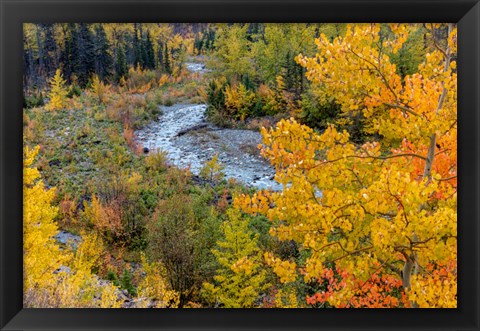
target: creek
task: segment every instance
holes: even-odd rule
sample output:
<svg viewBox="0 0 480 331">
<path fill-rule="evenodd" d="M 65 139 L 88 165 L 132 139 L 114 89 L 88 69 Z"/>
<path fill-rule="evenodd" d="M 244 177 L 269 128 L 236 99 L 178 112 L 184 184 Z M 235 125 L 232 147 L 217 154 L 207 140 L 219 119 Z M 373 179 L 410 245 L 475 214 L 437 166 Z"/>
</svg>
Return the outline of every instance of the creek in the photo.
<svg viewBox="0 0 480 331">
<path fill-rule="evenodd" d="M 274 180 L 275 170 L 259 153 L 258 145 L 263 141 L 260 132 L 248 130 L 219 128 L 208 121 L 206 116 L 207 104 L 175 104 L 171 106 L 161 106 L 162 113 L 157 120 L 135 132 L 136 140 L 142 147 L 146 147 L 151 151 L 162 151 L 166 153 L 169 163 L 180 168 L 189 168 L 194 175 L 198 175 L 203 166 L 217 154 L 219 163 L 223 166 L 223 172 L 226 178 L 232 178 L 246 185 L 261 189 L 269 189 L 277 191 L 282 190 L 282 185 Z M 186 63 L 187 70 L 203 74 L 206 70 L 203 64 L 197 63 Z"/>
</svg>

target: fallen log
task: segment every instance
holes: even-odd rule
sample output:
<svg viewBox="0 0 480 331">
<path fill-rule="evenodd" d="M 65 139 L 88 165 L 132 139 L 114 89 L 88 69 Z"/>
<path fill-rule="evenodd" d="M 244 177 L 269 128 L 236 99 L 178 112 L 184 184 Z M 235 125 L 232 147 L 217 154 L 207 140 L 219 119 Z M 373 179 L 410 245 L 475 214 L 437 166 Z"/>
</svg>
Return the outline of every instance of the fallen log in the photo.
<svg viewBox="0 0 480 331">
<path fill-rule="evenodd" d="M 180 131 L 175 135 L 176 137 L 184 135 L 192 131 L 194 131 L 202 129 L 207 127 L 209 125 L 206 123 L 202 123 L 188 128 Z"/>
</svg>

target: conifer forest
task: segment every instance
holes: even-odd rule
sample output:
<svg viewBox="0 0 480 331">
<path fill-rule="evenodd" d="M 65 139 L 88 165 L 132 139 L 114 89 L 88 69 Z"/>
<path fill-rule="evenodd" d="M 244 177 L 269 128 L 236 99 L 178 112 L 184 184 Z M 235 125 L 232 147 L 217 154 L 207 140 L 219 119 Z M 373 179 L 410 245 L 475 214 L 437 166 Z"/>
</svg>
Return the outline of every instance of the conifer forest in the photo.
<svg viewBox="0 0 480 331">
<path fill-rule="evenodd" d="M 457 28 L 455 24 L 221 23 L 30 23 L 24 24 L 23 127 L 23 206 L 24 308 L 457 308 Z"/>
</svg>

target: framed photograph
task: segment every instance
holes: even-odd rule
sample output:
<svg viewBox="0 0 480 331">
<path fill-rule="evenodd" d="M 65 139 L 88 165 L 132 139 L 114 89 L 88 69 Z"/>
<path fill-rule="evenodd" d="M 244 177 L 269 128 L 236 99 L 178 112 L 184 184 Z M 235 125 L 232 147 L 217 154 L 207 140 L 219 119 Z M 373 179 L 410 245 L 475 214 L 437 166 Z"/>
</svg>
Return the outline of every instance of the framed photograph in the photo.
<svg viewBox="0 0 480 331">
<path fill-rule="evenodd" d="M 104 329 L 169 330 L 211 329 L 260 330 L 306 329 L 479 330 L 479 243 L 480 13 L 478 0 L 382 1 L 290 1 L 282 0 L 234 1 L 216 0 L 22 1 L 0 0 L 1 20 L 1 232 L 0 325 L 2 330 Z"/>
</svg>

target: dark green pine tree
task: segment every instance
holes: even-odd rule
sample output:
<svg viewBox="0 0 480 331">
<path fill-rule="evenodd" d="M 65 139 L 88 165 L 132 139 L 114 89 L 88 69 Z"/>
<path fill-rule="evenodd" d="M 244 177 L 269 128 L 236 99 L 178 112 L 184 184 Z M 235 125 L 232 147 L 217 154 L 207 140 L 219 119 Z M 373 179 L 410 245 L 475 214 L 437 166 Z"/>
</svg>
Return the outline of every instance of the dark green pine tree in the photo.
<svg viewBox="0 0 480 331">
<path fill-rule="evenodd" d="M 148 69 L 154 70 L 156 68 L 155 55 L 153 46 L 153 42 L 152 42 L 150 33 L 151 32 L 147 31 L 145 43 L 145 53 L 146 57 L 145 62 L 145 67 Z"/>
<path fill-rule="evenodd" d="M 209 28 L 209 29 L 207 33 L 207 40 L 204 47 L 208 50 L 213 50 L 214 48 L 215 36 L 216 38 L 215 30 Z"/>
<path fill-rule="evenodd" d="M 128 72 L 127 62 L 126 57 L 125 49 L 121 43 L 117 51 L 117 57 L 115 65 L 115 72 L 116 80 L 119 81 L 122 77 L 126 77 Z"/>
<path fill-rule="evenodd" d="M 88 83 L 91 77 L 95 72 L 95 50 L 94 41 L 93 35 L 90 29 L 89 24 L 83 23 L 79 23 L 78 53 L 78 60 L 76 73 L 78 80 L 80 86 L 85 87 Z"/>
<path fill-rule="evenodd" d="M 159 41 L 158 46 L 158 53 L 157 53 L 159 69 L 160 67 L 161 71 L 165 71 L 164 60 L 164 55 L 163 53 L 164 47 L 163 43 Z"/>
<path fill-rule="evenodd" d="M 123 46 L 125 51 L 126 57 L 126 61 L 128 66 L 136 66 L 137 52 L 137 46 L 136 48 L 137 42 L 135 37 L 135 33 L 128 33 L 123 36 Z"/>
<path fill-rule="evenodd" d="M 142 46 L 141 29 L 141 25 L 140 27 L 140 31 L 139 30 L 139 25 L 138 23 L 134 23 L 134 36 L 133 40 L 134 56 L 134 65 L 136 68 L 139 64 L 142 67 L 144 67 L 142 52 Z"/>
<path fill-rule="evenodd" d="M 72 75 L 76 74 L 77 66 L 79 61 L 78 57 L 79 57 L 78 41 L 79 37 L 77 26 L 77 24 L 73 23 L 69 23 L 65 30 L 65 42 L 64 47 L 61 53 L 60 61 L 63 65 L 63 75 L 69 84 L 72 82 Z"/>
<path fill-rule="evenodd" d="M 33 52 L 34 54 L 32 47 L 27 47 L 26 38 L 25 34 L 23 37 L 24 43 L 24 49 L 23 58 L 24 68 L 23 85 L 24 95 L 28 88 L 29 86 L 33 85 L 34 71 L 34 59 Z"/>
<path fill-rule="evenodd" d="M 289 51 L 288 51 L 285 58 L 285 62 L 283 66 L 284 78 L 286 85 L 286 89 L 294 93 L 295 99 L 299 99 L 303 93 L 304 83 L 304 76 L 303 67 L 296 63 L 294 59 L 294 55 Z"/>
<path fill-rule="evenodd" d="M 202 48 L 204 40 L 204 38 L 205 34 L 202 35 L 202 37 L 201 39 L 197 33 L 195 36 L 194 43 L 194 47 L 197 51 L 197 54 L 202 54 Z"/>
<path fill-rule="evenodd" d="M 98 24 L 95 28 L 95 69 L 100 79 L 104 81 L 110 77 L 112 73 L 113 65 L 113 61 L 112 57 L 110 53 L 110 45 L 107 38 L 105 31 L 102 24 Z"/>
<path fill-rule="evenodd" d="M 44 35 L 43 46 L 43 50 L 42 54 L 44 58 L 43 61 L 45 67 L 45 71 L 48 78 L 52 77 L 55 73 L 58 64 L 57 53 L 57 45 L 54 34 L 54 25 L 50 23 L 51 24 L 40 24 L 42 30 Z"/>
<path fill-rule="evenodd" d="M 259 36 L 257 36 L 259 33 L 261 29 L 261 24 L 259 23 L 251 23 L 248 25 L 247 32 L 247 38 L 249 41 L 253 41 Z"/>
<path fill-rule="evenodd" d="M 172 69 L 171 67 L 169 51 L 167 45 L 168 44 L 165 44 L 164 53 L 164 68 L 166 73 L 170 74 L 172 73 Z"/>
<path fill-rule="evenodd" d="M 139 48 L 140 59 L 139 63 L 141 68 L 144 69 L 146 68 L 147 56 L 145 45 L 145 40 L 144 42 L 143 37 L 140 41 Z"/>
</svg>

